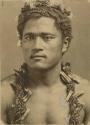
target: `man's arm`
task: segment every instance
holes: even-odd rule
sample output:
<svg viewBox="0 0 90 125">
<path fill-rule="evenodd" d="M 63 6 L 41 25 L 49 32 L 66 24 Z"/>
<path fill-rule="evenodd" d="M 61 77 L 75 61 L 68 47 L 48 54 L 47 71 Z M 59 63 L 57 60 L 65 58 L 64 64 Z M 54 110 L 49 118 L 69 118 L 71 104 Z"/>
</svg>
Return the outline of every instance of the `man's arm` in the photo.
<svg viewBox="0 0 90 125">
<path fill-rule="evenodd" d="M 14 92 L 10 84 L 11 83 L 14 81 L 10 78 L 12 77 L 8 78 L 2 81 L 1 86 L 1 122 L 6 123 L 7 122 L 7 118 L 6 111 L 8 107 L 9 106 L 13 103 L 14 93 Z"/>
<path fill-rule="evenodd" d="M 85 97 L 85 125 L 90 125 L 90 83 L 88 83 L 88 85 L 86 87 L 86 93 L 84 99 Z"/>
<path fill-rule="evenodd" d="M 75 74 L 73 74 L 73 76 L 75 79 L 76 80 L 77 80 L 79 84 L 77 84 L 76 89 L 77 93 L 84 93 L 84 94 L 80 99 L 81 103 L 84 103 L 85 115 L 83 122 L 84 122 L 84 125 L 90 125 L 90 82 L 88 80 L 84 79 L 81 77 Z"/>
</svg>

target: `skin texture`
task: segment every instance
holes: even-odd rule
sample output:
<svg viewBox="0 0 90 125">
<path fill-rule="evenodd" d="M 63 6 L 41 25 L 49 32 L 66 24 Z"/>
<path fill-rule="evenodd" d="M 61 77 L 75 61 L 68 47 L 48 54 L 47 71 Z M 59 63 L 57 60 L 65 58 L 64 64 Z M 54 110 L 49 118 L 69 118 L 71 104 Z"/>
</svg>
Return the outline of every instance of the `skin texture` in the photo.
<svg viewBox="0 0 90 125">
<path fill-rule="evenodd" d="M 66 50 L 67 52 L 68 45 L 68 43 L 65 39 L 62 43 L 62 36 L 60 31 L 56 28 L 54 19 L 45 17 L 41 17 L 41 18 L 29 20 L 26 24 L 23 33 L 22 43 L 21 45 L 25 61 L 27 63 L 29 72 L 30 79 L 31 83 L 28 83 L 28 88 L 30 88 L 32 92 L 32 97 L 28 100 L 27 104 L 27 108 L 30 108 L 30 112 L 24 122 L 28 124 L 50 124 L 69 125 L 68 120 L 69 116 L 68 115 L 69 111 L 69 107 L 67 102 L 66 101 L 66 87 L 62 82 L 60 79 L 60 66 L 62 55 L 63 49 L 65 53 Z M 78 80 L 80 84 L 76 86 L 76 92 L 79 93 L 83 90 L 85 94 L 85 95 L 80 98 L 80 102 L 84 103 L 85 110 L 81 112 L 81 124 L 83 123 L 86 125 L 88 124 L 90 117 L 90 101 L 89 97 L 90 87 L 89 82 L 75 75 L 73 76 Z M 6 116 L 5 112 L 8 106 L 12 104 L 14 96 L 15 96 L 10 84 L 15 82 L 15 78 L 16 77 L 12 76 L 3 80 L 2 87 L 2 119 L 5 123 L 6 121 Z M 5 95 L 4 91 L 5 92 L 7 93 Z"/>
</svg>

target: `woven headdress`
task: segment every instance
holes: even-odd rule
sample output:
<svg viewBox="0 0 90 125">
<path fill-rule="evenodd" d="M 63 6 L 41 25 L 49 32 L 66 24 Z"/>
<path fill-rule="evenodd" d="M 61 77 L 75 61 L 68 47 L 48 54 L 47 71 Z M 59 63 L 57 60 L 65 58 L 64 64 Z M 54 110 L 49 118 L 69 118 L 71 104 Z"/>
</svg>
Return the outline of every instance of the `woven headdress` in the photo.
<svg viewBox="0 0 90 125">
<path fill-rule="evenodd" d="M 68 11 L 64 8 L 64 4 L 62 0 L 25 0 L 25 2 L 24 6 L 21 10 L 21 12 L 18 19 L 18 24 L 17 29 L 19 34 L 19 38 L 22 39 L 23 30 L 26 22 L 32 18 L 35 17 L 40 17 L 44 16 L 47 17 L 51 17 L 51 18 L 55 19 L 57 26 L 61 31 L 63 36 L 66 37 L 68 37 L 69 41 L 71 41 L 72 35 L 72 29 L 71 24 L 70 13 L 71 15 L 70 11 Z"/>
</svg>

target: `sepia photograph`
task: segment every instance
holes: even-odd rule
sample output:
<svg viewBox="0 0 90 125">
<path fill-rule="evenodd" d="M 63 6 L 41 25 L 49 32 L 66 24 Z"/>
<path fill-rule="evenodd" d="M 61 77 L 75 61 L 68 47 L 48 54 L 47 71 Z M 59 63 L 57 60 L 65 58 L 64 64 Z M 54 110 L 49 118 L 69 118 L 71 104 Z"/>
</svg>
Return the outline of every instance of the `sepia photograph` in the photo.
<svg viewBox="0 0 90 125">
<path fill-rule="evenodd" d="M 0 125 L 5 125 L 9 124 L 11 125 L 15 124 L 32 125 L 90 125 L 90 62 L 90 0 L 0 0 L 0 41 L 1 45 L 0 52 L 0 80 L 1 78 L 0 87 Z"/>
</svg>

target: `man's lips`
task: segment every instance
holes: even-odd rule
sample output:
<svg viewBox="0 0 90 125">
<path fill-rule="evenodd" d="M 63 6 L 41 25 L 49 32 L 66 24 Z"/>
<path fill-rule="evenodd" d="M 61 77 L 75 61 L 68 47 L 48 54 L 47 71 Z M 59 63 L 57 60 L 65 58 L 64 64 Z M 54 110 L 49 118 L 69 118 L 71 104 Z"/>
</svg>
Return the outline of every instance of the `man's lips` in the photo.
<svg viewBox="0 0 90 125">
<path fill-rule="evenodd" d="M 31 59 L 38 58 L 46 58 L 46 55 L 31 55 Z"/>
</svg>

